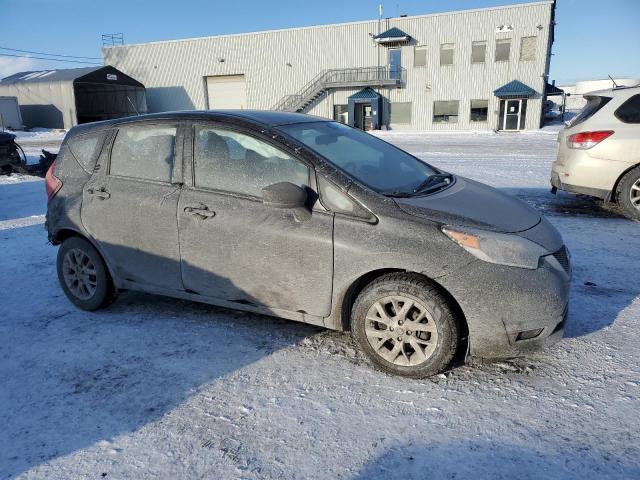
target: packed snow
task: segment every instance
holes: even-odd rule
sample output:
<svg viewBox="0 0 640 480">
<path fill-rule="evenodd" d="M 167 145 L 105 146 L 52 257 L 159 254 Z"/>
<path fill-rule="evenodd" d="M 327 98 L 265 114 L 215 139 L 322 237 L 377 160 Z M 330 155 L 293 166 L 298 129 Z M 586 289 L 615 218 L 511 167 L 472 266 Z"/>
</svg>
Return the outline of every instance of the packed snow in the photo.
<svg viewBox="0 0 640 480">
<path fill-rule="evenodd" d="M 564 340 L 550 349 L 520 359 L 481 365 L 466 365 L 422 382 L 389 376 L 372 369 L 348 335 L 288 321 L 138 293 L 123 293 L 110 309 L 95 313 L 80 312 L 67 301 L 58 285 L 55 270 L 56 248 L 48 244 L 42 223 L 46 205 L 42 179 L 16 176 L 0 178 L 0 300 L 4 313 L 0 318 L 0 478 L 244 478 L 372 479 L 376 478 L 565 479 L 640 478 L 640 286 L 637 273 L 640 262 L 640 224 L 621 217 L 616 210 L 591 200 L 549 192 L 548 175 L 556 149 L 555 130 L 515 134 L 467 133 L 463 134 L 383 132 L 379 135 L 441 168 L 502 188 L 542 210 L 560 230 L 573 254 L 574 272 L 570 315 Z"/>
</svg>

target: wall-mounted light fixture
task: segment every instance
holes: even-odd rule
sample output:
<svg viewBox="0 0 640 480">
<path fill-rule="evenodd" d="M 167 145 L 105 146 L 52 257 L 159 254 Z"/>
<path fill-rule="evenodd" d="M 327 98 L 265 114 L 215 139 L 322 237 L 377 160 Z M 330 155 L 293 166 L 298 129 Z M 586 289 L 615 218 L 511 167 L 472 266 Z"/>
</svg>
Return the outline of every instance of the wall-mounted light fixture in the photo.
<svg viewBox="0 0 640 480">
<path fill-rule="evenodd" d="M 218 58 L 218 62 L 221 63 L 225 63 L 225 59 L 223 58 Z"/>
<path fill-rule="evenodd" d="M 287 62 L 286 65 L 288 67 L 292 67 L 292 64 L 289 62 Z"/>
</svg>

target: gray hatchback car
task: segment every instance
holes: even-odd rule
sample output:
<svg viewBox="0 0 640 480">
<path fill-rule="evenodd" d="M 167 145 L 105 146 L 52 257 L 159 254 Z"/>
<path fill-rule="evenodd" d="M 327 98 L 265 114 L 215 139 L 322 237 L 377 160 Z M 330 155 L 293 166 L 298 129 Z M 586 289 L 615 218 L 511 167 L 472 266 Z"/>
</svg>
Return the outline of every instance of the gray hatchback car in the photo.
<svg viewBox="0 0 640 480">
<path fill-rule="evenodd" d="M 48 195 L 47 228 L 50 241 L 60 246 L 57 262 L 58 278 L 67 297 L 80 308 L 93 311 L 109 304 L 120 290 L 137 290 L 296 320 L 337 330 L 350 330 L 357 344 L 380 369 L 395 374 L 419 378 L 443 371 L 457 358 L 509 358 L 557 341 L 563 336 L 571 274 L 568 253 L 557 230 L 527 204 L 483 184 L 442 171 L 369 134 L 332 121 L 306 115 L 263 111 L 208 111 L 148 115 L 78 126 L 70 130 L 46 179 Z"/>
</svg>

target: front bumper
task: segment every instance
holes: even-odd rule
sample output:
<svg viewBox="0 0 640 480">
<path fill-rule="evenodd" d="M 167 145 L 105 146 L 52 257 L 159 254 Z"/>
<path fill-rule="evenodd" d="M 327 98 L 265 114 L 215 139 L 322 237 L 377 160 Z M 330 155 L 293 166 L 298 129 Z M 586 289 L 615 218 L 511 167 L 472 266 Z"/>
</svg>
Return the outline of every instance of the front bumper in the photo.
<svg viewBox="0 0 640 480">
<path fill-rule="evenodd" d="M 469 331 L 469 356 L 489 359 L 516 357 L 551 345 L 563 337 L 568 311 L 571 272 L 567 257 L 562 266 L 555 256 L 542 257 L 539 267 L 534 270 L 491 264 L 479 260 L 471 263 L 460 272 L 439 280 L 458 302 L 466 318 Z"/>
</svg>

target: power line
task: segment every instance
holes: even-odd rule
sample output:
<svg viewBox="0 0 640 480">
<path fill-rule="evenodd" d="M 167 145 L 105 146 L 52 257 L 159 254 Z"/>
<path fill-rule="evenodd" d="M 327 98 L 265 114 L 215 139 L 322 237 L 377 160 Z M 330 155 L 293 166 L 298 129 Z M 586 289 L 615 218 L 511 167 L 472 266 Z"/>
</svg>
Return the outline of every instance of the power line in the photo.
<svg viewBox="0 0 640 480">
<path fill-rule="evenodd" d="M 80 59 L 101 60 L 101 58 L 97 57 L 75 56 L 71 55 L 57 54 L 40 52 L 16 49 L 5 47 L 0 46 L 0 50 L 5 50 L 17 52 L 34 54 L 39 55 L 44 55 L 58 57 L 71 58 Z"/>
<path fill-rule="evenodd" d="M 94 65 L 102 65 L 102 63 L 91 62 L 85 61 L 70 60 L 58 59 L 54 58 L 40 57 L 25 55 L 17 55 L 4 53 L 0 53 L 0 56 L 12 57 L 37 59 L 41 60 L 54 61 L 69 63 L 74 63 Z"/>
</svg>

